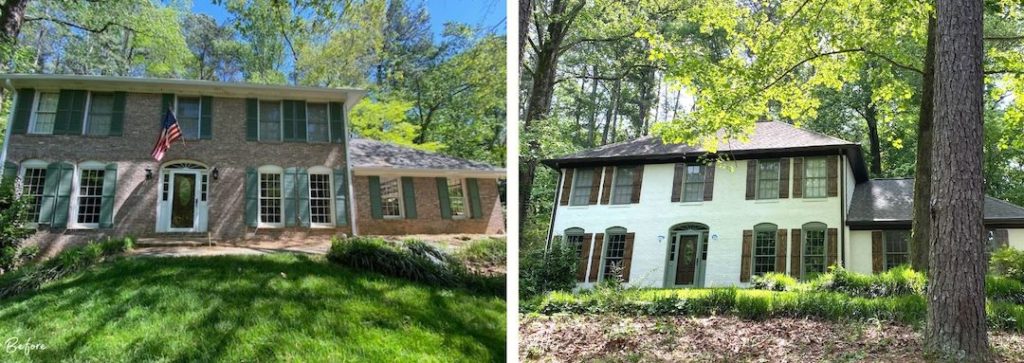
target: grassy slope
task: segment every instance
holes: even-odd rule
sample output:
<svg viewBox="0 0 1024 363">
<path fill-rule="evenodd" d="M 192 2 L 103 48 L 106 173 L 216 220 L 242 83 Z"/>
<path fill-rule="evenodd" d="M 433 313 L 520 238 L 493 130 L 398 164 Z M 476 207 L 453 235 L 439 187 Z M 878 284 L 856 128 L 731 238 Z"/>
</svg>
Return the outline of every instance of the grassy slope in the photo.
<svg viewBox="0 0 1024 363">
<path fill-rule="evenodd" d="M 0 338 L 16 337 L 47 345 L 47 349 L 26 354 L 0 351 L 0 361 L 139 361 L 478 361 L 501 361 L 505 355 L 505 300 L 477 297 L 459 290 L 441 290 L 399 280 L 333 266 L 320 259 L 294 255 L 177 258 L 142 258 L 121 260 L 51 284 L 38 292 L 0 302 Z"/>
</svg>

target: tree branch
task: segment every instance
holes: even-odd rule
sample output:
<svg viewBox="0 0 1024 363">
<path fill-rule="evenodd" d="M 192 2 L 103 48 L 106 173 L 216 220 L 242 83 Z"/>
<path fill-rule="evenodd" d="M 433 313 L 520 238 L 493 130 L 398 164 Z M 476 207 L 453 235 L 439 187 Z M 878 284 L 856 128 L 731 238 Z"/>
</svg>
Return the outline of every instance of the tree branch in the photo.
<svg viewBox="0 0 1024 363">
<path fill-rule="evenodd" d="M 107 22 L 100 28 L 94 28 L 59 19 L 47 17 L 26 17 L 23 22 L 43 21 L 47 21 L 93 33 L 102 33 L 107 31 L 112 26 L 122 27 L 123 28 L 134 32 L 139 33 L 136 29 L 125 25 L 112 22 Z"/>
<path fill-rule="evenodd" d="M 1011 35 L 1009 36 L 989 36 L 983 37 L 984 42 L 985 41 L 1017 41 L 1024 40 L 1024 35 Z"/>
</svg>

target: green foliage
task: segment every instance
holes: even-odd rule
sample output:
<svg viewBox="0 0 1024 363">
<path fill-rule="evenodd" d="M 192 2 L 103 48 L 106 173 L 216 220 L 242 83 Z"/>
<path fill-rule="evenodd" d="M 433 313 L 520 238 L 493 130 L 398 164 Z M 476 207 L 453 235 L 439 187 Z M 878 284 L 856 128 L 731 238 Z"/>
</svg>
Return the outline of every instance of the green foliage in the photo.
<svg viewBox="0 0 1024 363">
<path fill-rule="evenodd" d="M 353 237 L 349 238 L 334 238 L 326 259 L 336 264 L 440 287 L 458 287 L 496 296 L 505 296 L 504 276 L 481 276 L 468 272 L 460 259 L 423 242 L 414 240 L 405 241 L 400 245 L 390 243 L 380 238 L 370 237 Z"/>
<path fill-rule="evenodd" d="M 1001 301 L 1017 304 L 1024 305 L 1024 282 L 1010 278 L 992 275 L 986 276 L 986 295 L 990 300 Z"/>
<path fill-rule="evenodd" d="M 0 275 L 11 271 L 35 256 L 39 249 L 26 249 L 22 247 L 23 240 L 33 234 L 33 230 L 26 228 L 26 224 L 29 220 L 29 213 L 28 200 L 21 195 L 20 182 L 16 182 L 16 178 L 7 177 L 0 180 Z"/>
<path fill-rule="evenodd" d="M 775 291 L 791 291 L 796 287 L 797 283 L 796 279 L 789 275 L 784 273 L 772 272 L 753 277 L 751 283 L 752 288 L 757 289 Z"/>
<path fill-rule="evenodd" d="M 109 239 L 101 241 L 91 241 L 83 245 L 70 247 L 62 251 L 53 258 L 37 263 L 24 266 L 0 278 L 0 299 L 35 290 L 48 283 L 90 268 L 110 258 L 124 254 L 133 248 L 134 242 L 131 237 L 116 239 Z"/>
<path fill-rule="evenodd" d="M 470 263 L 498 265 L 499 264 L 504 265 L 507 259 L 507 245 L 505 239 L 493 238 L 485 238 L 483 239 L 475 240 L 458 250 L 457 255 L 463 260 Z"/>
<path fill-rule="evenodd" d="M 383 101 L 375 101 L 368 99 L 364 99 L 354 106 L 350 114 L 351 123 L 354 133 L 362 137 L 420 149 L 430 151 L 437 151 L 442 145 L 436 142 L 417 144 L 416 139 L 419 134 L 420 127 L 408 120 L 408 115 L 414 103 L 398 99 Z"/>
<path fill-rule="evenodd" d="M 1019 250 L 1008 247 L 1004 247 L 992 253 L 989 264 L 991 273 L 1015 279 L 1024 282 L 1024 251 Z"/>
<path fill-rule="evenodd" d="M 550 248 L 545 249 L 542 245 L 533 247 L 523 253 L 520 264 L 520 295 L 522 299 L 552 291 L 563 291 L 573 289 L 576 284 L 576 274 L 578 261 L 574 248 L 557 238 L 551 243 Z"/>
<path fill-rule="evenodd" d="M 917 272 L 906 266 L 898 266 L 880 274 L 862 274 L 849 271 L 840 267 L 833 268 L 827 273 L 820 276 L 809 283 L 813 290 L 821 291 L 840 292 L 851 296 L 866 297 L 883 297 L 909 295 L 922 295 L 925 290 L 927 277 L 922 273 Z"/>
</svg>

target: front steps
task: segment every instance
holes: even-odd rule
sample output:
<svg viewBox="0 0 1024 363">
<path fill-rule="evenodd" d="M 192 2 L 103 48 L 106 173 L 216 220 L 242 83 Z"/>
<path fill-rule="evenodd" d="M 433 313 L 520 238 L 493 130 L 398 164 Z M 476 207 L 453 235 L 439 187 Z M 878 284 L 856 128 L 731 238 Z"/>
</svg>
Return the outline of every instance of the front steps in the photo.
<svg viewBox="0 0 1024 363">
<path fill-rule="evenodd" d="M 210 238 L 207 233 L 162 233 L 142 238 L 138 238 L 135 242 L 136 247 L 194 247 L 213 246 L 217 245 L 217 241 Z"/>
</svg>

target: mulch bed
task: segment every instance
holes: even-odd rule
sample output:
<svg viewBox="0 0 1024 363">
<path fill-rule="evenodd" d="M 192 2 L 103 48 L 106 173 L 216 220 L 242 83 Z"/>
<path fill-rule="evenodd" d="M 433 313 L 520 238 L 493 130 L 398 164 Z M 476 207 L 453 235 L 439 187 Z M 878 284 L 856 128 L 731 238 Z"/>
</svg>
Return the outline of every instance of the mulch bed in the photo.
<svg viewBox="0 0 1024 363">
<path fill-rule="evenodd" d="M 764 321 L 752 321 L 726 316 L 704 317 L 627 317 L 611 315 L 562 315 L 550 316 L 522 315 L 520 329 L 520 359 L 525 361 L 560 362 L 597 361 L 661 362 L 695 361 L 706 362 L 817 362 L 821 361 L 844 362 L 923 362 L 921 332 L 913 327 L 874 322 L 864 323 L 838 323 L 799 319 L 772 319 Z M 990 331 L 990 342 L 1000 361 L 1024 362 L 1024 336 Z"/>
</svg>

